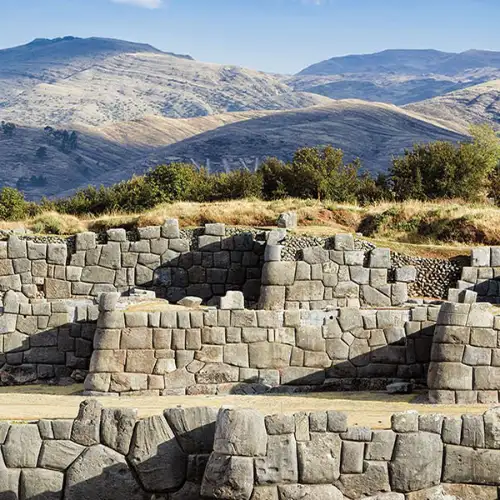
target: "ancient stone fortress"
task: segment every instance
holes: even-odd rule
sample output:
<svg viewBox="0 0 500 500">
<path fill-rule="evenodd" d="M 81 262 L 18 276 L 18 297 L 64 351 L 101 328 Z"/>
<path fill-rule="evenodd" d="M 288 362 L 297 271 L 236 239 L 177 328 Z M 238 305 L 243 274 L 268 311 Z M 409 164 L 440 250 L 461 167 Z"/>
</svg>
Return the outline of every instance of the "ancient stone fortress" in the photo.
<svg viewBox="0 0 500 500">
<path fill-rule="evenodd" d="M 0 380 L 1 384 L 83 381 L 86 395 L 199 395 L 293 393 L 315 390 L 385 390 L 387 386 L 426 388 L 432 403 L 497 405 L 500 388 L 500 316 L 495 306 L 500 296 L 500 254 L 497 248 L 474 248 L 469 265 L 460 269 L 459 281 L 455 263 L 404 258 L 345 234 L 323 239 L 294 236 L 285 230 L 264 231 L 235 229 L 212 223 L 198 230 L 179 230 L 177 221 L 169 220 L 161 227 L 140 228 L 136 233 L 114 228 L 105 234 L 83 233 L 64 241 L 12 235 L 0 243 L 0 288 L 4 310 L 0 318 Z M 140 420 L 135 411 L 104 408 L 93 398 L 82 405 L 77 419 L 26 423 L 0 422 L 0 499 L 158 499 L 297 500 L 301 499 L 450 500 L 498 498 L 500 482 L 500 408 L 456 418 L 412 412 L 393 415 L 391 430 L 348 427 L 346 416 L 335 411 L 264 416 L 255 410 L 179 408 L 165 410 L 164 414 Z M 445 300 L 442 281 L 452 284 Z M 420 290 L 429 290 L 429 298 L 418 297 Z"/>
</svg>

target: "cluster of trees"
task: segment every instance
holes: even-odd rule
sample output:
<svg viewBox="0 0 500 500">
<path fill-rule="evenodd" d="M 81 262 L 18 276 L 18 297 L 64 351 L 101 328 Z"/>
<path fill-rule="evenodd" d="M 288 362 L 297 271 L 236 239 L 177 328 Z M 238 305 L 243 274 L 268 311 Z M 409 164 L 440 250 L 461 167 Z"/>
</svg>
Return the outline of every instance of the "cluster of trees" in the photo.
<svg viewBox="0 0 500 500">
<path fill-rule="evenodd" d="M 345 163 L 343 151 L 332 147 L 299 149 L 289 163 L 273 158 L 268 159 L 254 172 L 239 169 L 228 173 L 209 173 L 206 169 L 183 163 L 160 165 L 144 174 L 108 187 L 88 187 L 65 199 L 43 200 L 39 205 L 29 204 L 23 205 L 26 211 L 48 209 L 75 215 L 98 214 L 114 211 L 141 212 L 162 203 L 178 201 L 214 201 L 254 197 L 269 200 L 287 197 L 308 198 L 328 201 L 366 204 L 382 200 L 404 201 L 409 199 L 428 200 L 459 198 L 469 202 L 484 201 L 491 197 L 500 204 L 500 140 L 492 129 L 479 125 L 471 130 L 472 141 L 457 144 L 442 142 L 416 145 L 401 156 L 394 158 L 388 173 L 374 178 L 362 170 L 360 160 Z M 9 217 L 9 211 L 0 208 L 0 217 Z M 9 190 L 8 202 L 12 205 L 13 195 Z"/>
<path fill-rule="evenodd" d="M 44 129 L 45 132 L 51 140 L 57 144 L 60 150 L 65 153 L 70 153 L 78 148 L 78 136 L 76 131 L 60 130 L 55 129 L 47 125 Z"/>
<path fill-rule="evenodd" d="M 3 134 L 8 137 L 12 137 L 16 128 L 16 126 L 14 123 L 10 122 L 1 121 L 0 123 Z"/>
</svg>

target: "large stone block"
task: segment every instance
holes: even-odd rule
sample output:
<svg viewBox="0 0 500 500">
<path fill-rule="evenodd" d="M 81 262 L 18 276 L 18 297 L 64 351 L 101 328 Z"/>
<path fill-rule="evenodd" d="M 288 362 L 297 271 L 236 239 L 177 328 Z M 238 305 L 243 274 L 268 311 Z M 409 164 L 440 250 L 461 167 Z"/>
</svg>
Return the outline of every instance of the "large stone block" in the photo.
<svg viewBox="0 0 500 500">
<path fill-rule="evenodd" d="M 285 290 L 286 290 L 284 286 L 262 286 L 260 290 L 259 307 L 266 310 L 283 310 L 285 305 Z"/>
<path fill-rule="evenodd" d="M 44 440 L 40 453 L 39 466 L 48 469 L 60 471 L 65 471 L 83 451 L 85 447 L 69 440 L 51 440 Z"/>
<path fill-rule="evenodd" d="M 100 498 L 108 500 L 144 500 L 144 492 L 133 476 L 124 457 L 115 451 L 102 445 L 97 445 L 87 448 L 75 461 L 67 471 L 65 485 L 64 498 L 79 500 L 94 500 Z M 105 491 L 105 497 L 102 496 Z"/>
<path fill-rule="evenodd" d="M 137 421 L 137 410 L 133 409 L 123 409 L 103 408 L 101 418 L 101 428 L 100 432 L 102 443 L 114 450 L 124 455 L 128 454 L 135 425 Z"/>
<path fill-rule="evenodd" d="M 323 369 L 292 366 L 281 369 L 281 384 L 286 385 L 322 385 L 325 380 L 325 372 Z"/>
<path fill-rule="evenodd" d="M 500 367 L 488 366 L 479 366 L 474 369 L 474 390 L 500 390 Z"/>
<path fill-rule="evenodd" d="M 129 453 L 127 457 L 145 489 L 149 491 L 161 491 L 178 488 L 182 485 L 186 477 L 187 456 L 180 447 L 169 425 L 163 416 L 155 416 L 139 421 L 136 425 Z"/>
<path fill-rule="evenodd" d="M 21 474 L 19 488 L 20 494 L 20 498 L 27 499 L 59 500 L 63 489 L 64 475 L 62 472 L 37 468 L 38 469 L 24 469 Z"/>
<path fill-rule="evenodd" d="M 431 362 L 429 367 L 427 383 L 430 389 L 469 390 L 473 390 L 473 368 L 459 363 L 451 363 Z M 491 383 L 487 373 L 485 373 L 481 380 L 480 378 L 478 389 L 490 389 Z M 483 367 L 479 367 L 474 370 L 484 370 L 488 371 L 492 368 Z M 477 376 L 476 372 L 475 386 L 478 385 Z M 500 368 L 497 375 L 500 377 Z"/>
<path fill-rule="evenodd" d="M 391 260 L 390 249 L 384 248 L 375 248 L 370 252 L 369 261 L 369 268 L 376 268 L 389 269 L 391 266 Z"/>
<path fill-rule="evenodd" d="M 322 281 L 299 281 L 290 286 L 286 286 L 286 294 L 287 300 L 294 301 L 302 301 L 319 300 L 323 300 L 324 294 L 324 286 Z"/>
<path fill-rule="evenodd" d="M 477 247 L 472 249 L 471 261 L 472 267 L 489 267 L 491 264 L 491 254 L 490 247 Z"/>
<path fill-rule="evenodd" d="M 278 487 L 280 496 L 280 500 L 301 500 L 305 499 L 324 500 L 343 500 L 344 496 L 339 489 L 332 485 L 306 485 L 298 484 L 296 485 L 283 485 Z"/>
<path fill-rule="evenodd" d="M 268 436 L 268 443 L 267 454 L 264 458 L 255 458 L 255 465 L 256 483 L 261 485 L 272 484 L 294 483 L 298 482 L 298 467 L 296 445 L 294 434 L 286 434 L 284 435 L 274 435 Z"/>
<path fill-rule="evenodd" d="M 97 266 L 88 266 L 83 268 L 81 278 L 83 282 L 91 283 L 110 284 L 114 283 L 115 275 L 115 270 Z"/>
<path fill-rule="evenodd" d="M 10 429 L 2 449 L 5 464 L 10 468 L 33 468 L 37 467 L 39 453 L 42 445 L 42 441 L 37 424 L 26 424 L 24 425 L 11 425 Z"/>
<path fill-rule="evenodd" d="M 73 424 L 71 435 L 71 438 L 74 442 L 84 446 L 91 446 L 100 443 L 100 427 L 102 407 L 101 403 L 97 399 L 84 400 L 80 405 L 78 415 Z"/>
<path fill-rule="evenodd" d="M 339 489 L 343 492 L 346 497 L 351 499 L 366 498 L 381 492 L 389 492 L 391 488 L 389 482 L 389 476 L 386 462 L 364 462 L 364 472 L 355 474 L 341 474 L 338 485 Z"/>
<path fill-rule="evenodd" d="M 393 459 L 389 464 L 391 480 L 391 486 L 394 491 L 405 492 L 409 492 L 431 487 L 440 484 L 441 480 L 443 449 L 443 445 L 440 435 L 430 433 L 421 432 L 417 433 L 409 433 L 397 435 Z"/>
<path fill-rule="evenodd" d="M 254 477 L 253 460 L 250 458 L 225 455 L 217 453 L 211 453 L 202 482 L 201 493 L 204 497 L 219 499 L 244 500 L 250 500 L 254 485 Z"/>
<path fill-rule="evenodd" d="M 185 453 L 190 454 L 210 453 L 213 449 L 214 437 L 218 411 L 214 408 L 204 407 L 186 408 L 178 407 L 165 410 L 164 415 L 167 421 L 177 438 L 181 447 Z"/>
<path fill-rule="evenodd" d="M 500 484 L 500 451 L 496 450 L 475 449 L 468 447 L 451 445 L 447 445 L 446 449 L 443 472 L 443 482 L 455 483 L 478 484 L 491 484 L 496 485 Z"/>
<path fill-rule="evenodd" d="M 255 368 L 268 369 L 277 369 L 289 366 L 291 357 L 292 346 L 284 344 L 265 342 L 258 342 L 249 344 L 249 366 Z"/>
<path fill-rule="evenodd" d="M 330 484 L 340 477 L 341 442 L 340 438 L 337 434 L 329 433 L 312 433 L 310 441 L 300 442 L 297 445 L 299 472 L 299 478 L 301 483 L 306 484 Z"/>
<path fill-rule="evenodd" d="M 267 436 L 264 417 L 259 411 L 248 409 L 240 409 L 222 408 L 219 412 L 217 420 L 214 442 L 214 451 L 218 453 L 229 455 L 235 455 L 251 457 L 258 456 L 265 456 L 267 447 Z"/>
</svg>

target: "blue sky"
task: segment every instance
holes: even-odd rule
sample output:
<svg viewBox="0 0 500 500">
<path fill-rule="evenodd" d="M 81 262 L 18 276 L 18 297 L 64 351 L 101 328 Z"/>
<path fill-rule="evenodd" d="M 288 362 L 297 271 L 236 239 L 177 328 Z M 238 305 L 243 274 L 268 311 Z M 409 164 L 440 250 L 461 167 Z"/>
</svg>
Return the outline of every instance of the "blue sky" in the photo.
<svg viewBox="0 0 500 500">
<path fill-rule="evenodd" d="M 11 0 L 0 0 L 2 4 L 0 20 L 0 48 L 23 44 L 36 37 L 79 36 L 103 36 L 150 43 L 163 50 L 189 54 L 202 61 L 239 65 L 272 72 L 293 73 L 311 64 L 337 55 L 374 52 L 388 48 L 434 48 L 447 51 L 462 51 L 470 48 L 500 50 L 500 0 Z"/>
</svg>

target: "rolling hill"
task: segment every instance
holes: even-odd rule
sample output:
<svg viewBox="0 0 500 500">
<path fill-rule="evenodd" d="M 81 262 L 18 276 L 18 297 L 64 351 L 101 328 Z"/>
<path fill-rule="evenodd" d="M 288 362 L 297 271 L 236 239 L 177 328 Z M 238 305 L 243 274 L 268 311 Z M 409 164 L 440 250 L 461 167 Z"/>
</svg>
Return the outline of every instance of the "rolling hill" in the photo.
<svg viewBox="0 0 500 500">
<path fill-rule="evenodd" d="M 409 105 L 405 107 L 408 110 L 423 114 L 436 120 L 442 123 L 447 123 L 452 122 L 464 132 L 466 132 L 471 124 L 481 124 L 485 123 L 500 131 L 500 79 L 470 87 L 438 97 Z"/>
</svg>

